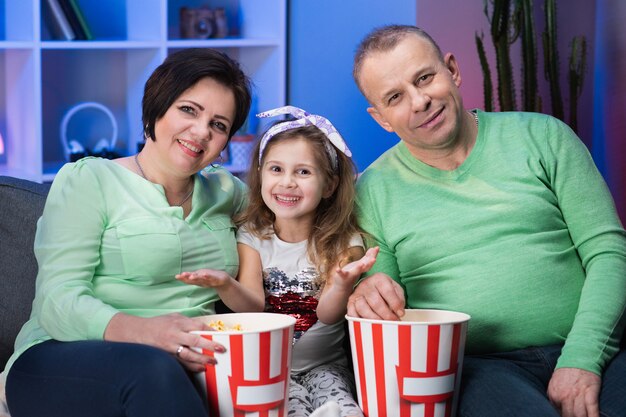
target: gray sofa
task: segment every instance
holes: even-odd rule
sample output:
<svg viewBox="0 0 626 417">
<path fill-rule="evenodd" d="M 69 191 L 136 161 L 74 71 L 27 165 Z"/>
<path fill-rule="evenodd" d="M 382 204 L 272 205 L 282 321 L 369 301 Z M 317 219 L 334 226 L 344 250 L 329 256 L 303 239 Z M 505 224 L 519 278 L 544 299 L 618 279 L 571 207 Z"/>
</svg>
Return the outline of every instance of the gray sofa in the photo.
<svg viewBox="0 0 626 417">
<path fill-rule="evenodd" d="M 28 318 L 31 310 L 34 294 L 37 265 L 33 251 L 33 243 L 37 220 L 41 214 L 49 188 L 49 184 L 41 184 L 11 177 L 0 176 L 0 372 L 4 367 L 9 357 L 12 353 L 15 338 L 22 325 Z"/>
</svg>

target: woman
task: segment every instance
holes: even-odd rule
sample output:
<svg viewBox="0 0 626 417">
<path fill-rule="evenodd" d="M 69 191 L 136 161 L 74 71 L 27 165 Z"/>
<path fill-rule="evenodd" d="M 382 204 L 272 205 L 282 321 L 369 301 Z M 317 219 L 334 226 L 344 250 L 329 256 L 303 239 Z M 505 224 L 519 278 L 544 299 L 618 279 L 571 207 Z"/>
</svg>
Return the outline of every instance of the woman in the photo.
<svg viewBox="0 0 626 417">
<path fill-rule="evenodd" d="M 193 317 L 213 313 L 217 295 L 213 289 L 185 285 L 174 278 L 178 272 L 209 266 L 236 275 L 238 264 L 232 216 L 244 206 L 245 186 L 223 169 L 210 169 L 197 173 L 215 160 L 247 117 L 250 105 L 250 82 L 236 62 L 221 53 L 207 49 L 187 49 L 170 55 L 152 74 L 145 86 L 143 101 L 144 148 L 136 155 L 114 160 L 87 158 L 64 166 L 55 178 L 36 234 L 35 251 L 39 265 L 36 294 L 30 320 L 25 324 L 16 340 L 16 350 L 7 367 L 6 393 L 11 417 L 34 416 L 207 416 L 203 401 L 187 373 L 200 370 L 216 360 L 191 349 L 195 347 L 223 353 L 224 347 L 189 333 L 208 326 Z"/>
</svg>

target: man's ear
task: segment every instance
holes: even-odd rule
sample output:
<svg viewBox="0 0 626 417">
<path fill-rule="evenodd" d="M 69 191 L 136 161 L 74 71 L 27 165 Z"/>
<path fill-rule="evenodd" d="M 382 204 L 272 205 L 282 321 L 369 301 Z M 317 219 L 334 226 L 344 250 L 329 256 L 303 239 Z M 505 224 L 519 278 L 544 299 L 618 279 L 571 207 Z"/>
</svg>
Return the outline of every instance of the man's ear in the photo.
<svg viewBox="0 0 626 417">
<path fill-rule="evenodd" d="M 455 57 L 452 53 L 447 53 L 444 58 L 444 63 L 446 67 L 450 73 L 453 81 L 457 87 L 460 87 L 462 78 L 461 79 L 461 75 L 460 68 L 457 61 Z"/>
<path fill-rule="evenodd" d="M 389 132 L 394 132 L 393 128 L 392 127 L 384 118 L 378 111 L 375 107 L 369 107 L 368 106 L 367 111 L 374 120 L 384 129 Z"/>
<path fill-rule="evenodd" d="M 324 198 L 328 198 L 332 196 L 336 189 L 339 183 L 339 178 L 337 175 L 333 175 L 331 182 L 327 185 L 326 189 L 322 196 Z"/>
</svg>

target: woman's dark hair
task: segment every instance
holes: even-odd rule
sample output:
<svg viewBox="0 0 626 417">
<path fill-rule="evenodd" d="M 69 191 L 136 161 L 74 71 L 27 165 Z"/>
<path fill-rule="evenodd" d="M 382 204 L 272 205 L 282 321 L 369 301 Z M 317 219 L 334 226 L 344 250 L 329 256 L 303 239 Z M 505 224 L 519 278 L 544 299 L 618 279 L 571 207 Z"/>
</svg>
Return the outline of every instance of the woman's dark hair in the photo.
<svg viewBox="0 0 626 417">
<path fill-rule="evenodd" d="M 229 140 L 243 124 L 247 118 L 251 102 L 251 84 L 250 80 L 241 69 L 237 62 L 221 52 L 206 48 L 189 48 L 170 54 L 161 65 L 156 68 L 147 81 L 145 85 L 142 103 L 142 119 L 144 135 L 155 140 L 155 122 L 163 117 L 174 101 L 185 91 L 194 85 L 200 80 L 207 77 L 219 83 L 228 88 L 233 92 L 235 100 L 235 116 L 229 134 Z"/>
</svg>

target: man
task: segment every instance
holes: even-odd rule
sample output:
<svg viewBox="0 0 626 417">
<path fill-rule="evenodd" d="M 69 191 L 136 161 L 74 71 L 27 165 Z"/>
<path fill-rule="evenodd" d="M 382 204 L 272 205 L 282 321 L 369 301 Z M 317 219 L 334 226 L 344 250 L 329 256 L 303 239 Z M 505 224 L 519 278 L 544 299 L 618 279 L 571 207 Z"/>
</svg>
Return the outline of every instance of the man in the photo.
<svg viewBox="0 0 626 417">
<path fill-rule="evenodd" d="M 489 113 L 465 110 L 460 96 L 461 72 L 453 54 L 444 55 L 429 35 L 414 26 L 389 26 L 373 31 L 360 45 L 355 58 L 354 79 L 371 106 L 367 111 L 386 131 L 397 133 L 401 141 L 375 161 L 359 178 L 357 208 L 361 226 L 370 237 L 369 244 L 381 246 L 377 262 L 350 298 L 348 315 L 397 320 L 406 308 L 431 308 L 461 311 L 472 315 L 469 326 L 459 408 L 460 416 L 578 416 L 626 416 L 626 352 L 618 351 L 626 299 L 626 237 L 609 192 L 584 145 L 568 127 L 550 116 L 530 113 Z"/>
</svg>

